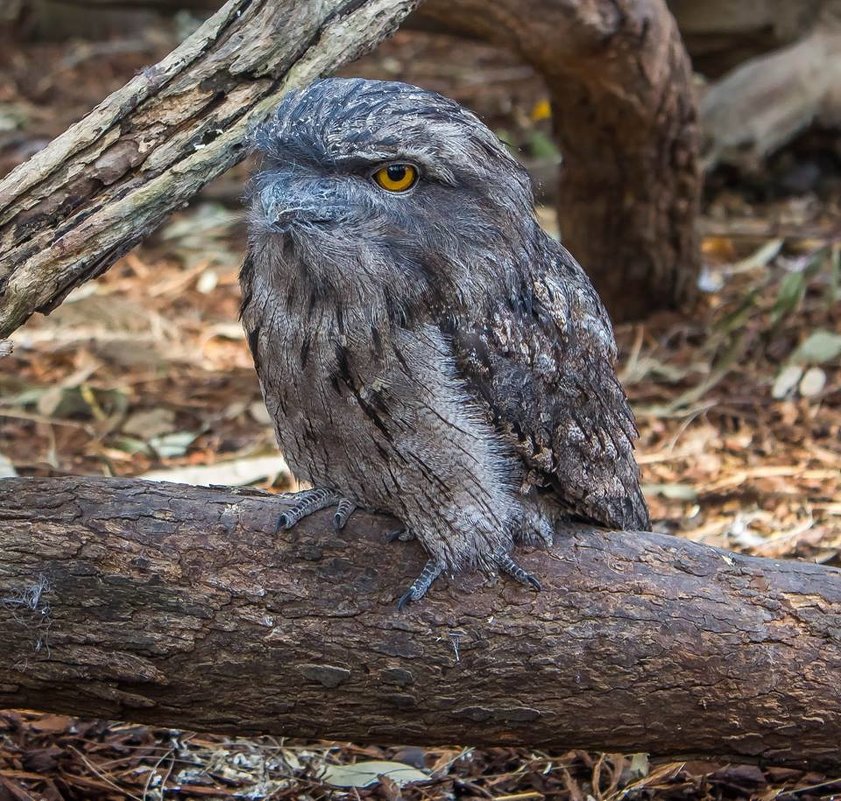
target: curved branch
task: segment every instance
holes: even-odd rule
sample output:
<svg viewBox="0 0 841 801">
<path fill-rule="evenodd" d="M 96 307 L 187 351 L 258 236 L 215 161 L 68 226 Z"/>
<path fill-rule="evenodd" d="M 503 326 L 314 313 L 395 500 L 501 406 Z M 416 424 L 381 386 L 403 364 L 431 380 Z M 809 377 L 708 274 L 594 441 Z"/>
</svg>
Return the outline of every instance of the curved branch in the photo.
<svg viewBox="0 0 841 801">
<path fill-rule="evenodd" d="M 841 572 L 812 564 L 751 558 L 656 534 L 599 531 L 579 526 L 559 536 L 553 550 L 518 553 L 525 567 L 539 576 L 545 590 L 537 595 L 509 581 L 488 584 L 476 573 L 437 582 L 425 600 L 398 614 L 394 601 L 425 561 L 417 544 L 382 544 L 389 521 L 358 512 L 343 533 L 333 531 L 327 511 L 307 519 L 291 530 L 273 534 L 281 501 L 262 494 L 130 480 L 72 479 L 6 479 L 0 483 L 0 633 L 0 704 L 211 730 L 384 742 L 508 744 L 733 757 L 837 770 L 841 764 Z"/>
<path fill-rule="evenodd" d="M 393 31 L 418 0 L 327 0 L 315 4 L 288 0 L 231 0 L 164 60 L 145 70 L 45 148 L 0 181 L 0 337 L 8 335 L 36 311 L 51 311 L 73 287 L 100 274 L 211 180 L 244 156 L 244 142 L 249 128 L 275 108 L 285 90 L 303 85 L 360 55 Z"/>
<path fill-rule="evenodd" d="M 558 217 L 564 242 L 589 274 L 614 320 L 639 319 L 659 309 L 684 307 L 695 295 L 700 259 L 695 223 L 699 209 L 701 178 L 699 163 L 700 136 L 690 61 L 665 0 L 495 0 L 426 0 L 410 18 L 439 30 L 480 39 L 512 49 L 544 77 L 552 100 L 553 122 L 563 159 L 559 182 Z"/>
</svg>

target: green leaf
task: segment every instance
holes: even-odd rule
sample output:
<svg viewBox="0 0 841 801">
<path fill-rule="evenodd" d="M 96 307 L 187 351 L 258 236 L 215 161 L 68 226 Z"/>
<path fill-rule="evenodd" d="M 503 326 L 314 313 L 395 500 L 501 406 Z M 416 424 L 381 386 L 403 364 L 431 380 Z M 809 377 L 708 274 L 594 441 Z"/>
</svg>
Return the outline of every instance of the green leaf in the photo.
<svg viewBox="0 0 841 801">
<path fill-rule="evenodd" d="M 145 441 L 133 437 L 125 436 L 116 436 L 108 443 L 111 447 L 131 455 L 139 453 L 150 453 L 150 449 Z"/>
<path fill-rule="evenodd" d="M 528 143 L 532 154 L 536 159 L 555 160 L 560 160 L 560 153 L 554 141 L 542 131 L 535 129 L 529 133 Z"/>
<path fill-rule="evenodd" d="M 402 763 L 387 761 L 373 760 L 347 765 L 326 765 L 319 776 L 325 783 L 338 787 L 367 787 L 378 783 L 380 775 L 386 776 L 400 786 L 414 782 L 422 782 L 429 781 L 429 776 L 422 772 L 412 767 Z"/>
<path fill-rule="evenodd" d="M 794 272 L 786 275 L 780 283 L 777 299 L 772 310 L 772 318 L 775 325 L 796 309 L 805 294 L 806 284 L 805 275 L 801 272 Z"/>
<path fill-rule="evenodd" d="M 746 258 L 733 264 L 727 271 L 731 275 L 745 272 L 749 272 L 761 267 L 765 267 L 779 254 L 785 240 L 781 238 L 776 238 L 768 241 L 752 254 Z"/>
<path fill-rule="evenodd" d="M 781 400 L 793 394 L 803 375 L 803 367 L 796 365 L 788 365 L 779 372 L 772 387 L 771 394 L 774 399 Z"/>
<path fill-rule="evenodd" d="M 826 375 L 822 369 L 818 367 L 812 367 L 806 371 L 801 380 L 798 388 L 801 396 L 805 398 L 810 398 L 818 396 L 823 390 L 826 384 Z"/>
<path fill-rule="evenodd" d="M 828 330 L 820 329 L 813 332 L 795 351 L 789 359 L 793 364 L 823 364 L 831 361 L 841 356 L 841 334 L 837 334 Z"/>
<path fill-rule="evenodd" d="M 830 306 L 841 299 L 841 245 L 836 244 L 832 249 L 829 262 L 829 277 L 828 298 Z"/>
<path fill-rule="evenodd" d="M 757 299 L 760 294 L 760 288 L 752 288 L 745 296 L 736 309 L 723 317 L 715 324 L 714 329 L 717 332 L 728 334 L 736 330 L 742 329 L 746 323 L 756 311 Z"/>
<path fill-rule="evenodd" d="M 149 438 L 148 443 L 160 457 L 164 458 L 179 457 L 184 455 L 190 446 L 199 434 L 187 431 L 180 431 Z"/>
<path fill-rule="evenodd" d="M 632 755 L 629 769 L 632 777 L 632 779 L 639 779 L 648 776 L 650 768 L 649 761 L 647 753 L 637 753 Z"/>
</svg>

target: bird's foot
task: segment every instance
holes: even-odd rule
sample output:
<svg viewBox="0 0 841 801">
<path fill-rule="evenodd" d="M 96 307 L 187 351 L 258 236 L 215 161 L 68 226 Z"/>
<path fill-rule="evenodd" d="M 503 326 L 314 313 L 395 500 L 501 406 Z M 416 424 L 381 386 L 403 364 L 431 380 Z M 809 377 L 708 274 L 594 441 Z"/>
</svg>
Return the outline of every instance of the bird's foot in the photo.
<svg viewBox="0 0 841 801">
<path fill-rule="evenodd" d="M 444 565 L 433 559 L 427 561 L 422 571 L 409 588 L 399 600 L 397 605 L 399 610 L 402 610 L 409 602 L 416 601 L 423 597 L 434 581 L 444 571 Z"/>
<path fill-rule="evenodd" d="M 356 505 L 350 500 L 346 498 L 341 498 L 338 503 L 333 519 L 334 526 L 338 531 L 344 528 L 349 518 L 356 508 Z"/>
<path fill-rule="evenodd" d="M 515 562 L 511 556 L 505 551 L 499 548 L 492 556 L 492 560 L 500 570 L 510 575 L 516 580 L 522 584 L 533 588 L 540 592 L 542 588 L 538 580 L 531 574 Z"/>
<path fill-rule="evenodd" d="M 416 539 L 415 533 L 404 527 L 400 527 L 392 530 L 386 533 L 386 542 L 390 543 L 396 541 L 407 542 Z"/>
<path fill-rule="evenodd" d="M 292 497 L 293 505 L 281 514 L 278 521 L 278 529 L 290 529 L 302 519 L 318 511 L 334 505 L 337 507 L 333 520 L 336 529 L 342 529 L 357 506 L 353 502 L 330 490 L 316 488 L 295 493 Z"/>
<path fill-rule="evenodd" d="M 446 566 L 435 559 L 429 559 L 418 577 L 400 598 L 397 605 L 399 610 L 403 610 L 408 603 L 421 599 L 444 570 Z M 542 588 L 537 578 L 520 566 L 504 549 L 500 548 L 492 554 L 491 559 L 499 570 L 513 577 L 517 582 L 541 592 Z M 408 529 L 397 529 L 388 535 L 390 541 L 403 538 L 410 539 L 414 537 Z"/>
</svg>

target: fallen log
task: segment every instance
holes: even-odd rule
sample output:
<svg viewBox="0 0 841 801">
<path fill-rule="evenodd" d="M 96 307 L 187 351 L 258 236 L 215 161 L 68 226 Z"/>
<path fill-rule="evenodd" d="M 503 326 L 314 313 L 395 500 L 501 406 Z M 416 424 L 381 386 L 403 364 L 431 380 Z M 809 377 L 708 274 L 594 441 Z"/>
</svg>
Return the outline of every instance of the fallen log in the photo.
<svg viewBox="0 0 841 801">
<path fill-rule="evenodd" d="M 425 560 L 418 544 L 383 543 L 389 520 L 358 512 L 343 532 L 333 531 L 328 511 L 309 518 L 290 531 L 273 533 L 282 501 L 265 494 L 131 480 L 29 478 L 0 480 L 0 707 L 24 707 L 210 731 L 276 734 L 366 742 L 504 744 L 723 757 L 837 771 L 841 764 L 841 572 L 812 564 L 752 558 L 657 534 L 601 531 L 582 526 L 560 534 L 551 552 L 522 549 L 522 566 L 539 576 L 545 590 L 537 594 L 505 579 L 490 584 L 475 572 L 439 580 L 424 600 L 399 613 L 394 602 Z"/>
</svg>

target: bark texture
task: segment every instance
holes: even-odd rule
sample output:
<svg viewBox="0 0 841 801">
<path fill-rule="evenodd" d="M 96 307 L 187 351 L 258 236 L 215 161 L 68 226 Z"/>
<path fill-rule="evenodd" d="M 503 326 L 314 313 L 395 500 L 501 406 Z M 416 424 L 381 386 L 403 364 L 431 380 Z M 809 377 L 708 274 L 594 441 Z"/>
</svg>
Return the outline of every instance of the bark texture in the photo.
<svg viewBox="0 0 841 801">
<path fill-rule="evenodd" d="M 663 0 L 499 0 L 490 4 L 480 0 L 426 0 L 412 17 L 429 27 L 487 41 L 513 49 L 544 77 L 551 97 L 555 130 L 564 161 L 560 175 L 558 213 L 562 240 L 589 273 L 614 321 L 638 319 L 658 309 L 684 307 L 694 296 L 700 261 L 695 221 L 700 203 L 699 133 L 691 67 L 675 22 Z"/>
<path fill-rule="evenodd" d="M 6 479 L 0 482 L 0 633 L 0 706 L 20 706 L 199 729 L 385 742 L 507 744 L 720 756 L 836 770 L 841 764 L 841 584 L 839 571 L 810 564 L 750 558 L 656 534 L 596 531 L 584 526 L 559 535 L 552 551 L 520 553 L 523 565 L 544 583 L 539 595 L 509 581 L 488 585 L 475 573 L 437 582 L 425 600 L 399 614 L 394 602 L 425 560 L 417 544 L 383 544 L 390 521 L 359 513 L 342 533 L 333 531 L 327 511 L 274 535 L 281 501 L 261 494 L 129 480 L 75 479 Z"/>
<path fill-rule="evenodd" d="M 215 176 L 243 157 L 247 130 L 274 108 L 285 91 L 336 69 L 391 33 L 417 0 L 327 0 L 314 4 L 289 0 L 231 0 L 161 62 L 139 74 L 44 149 L 0 181 L 0 337 L 8 335 L 37 310 L 47 312 L 56 307 L 73 287 L 99 275 Z"/>
</svg>

